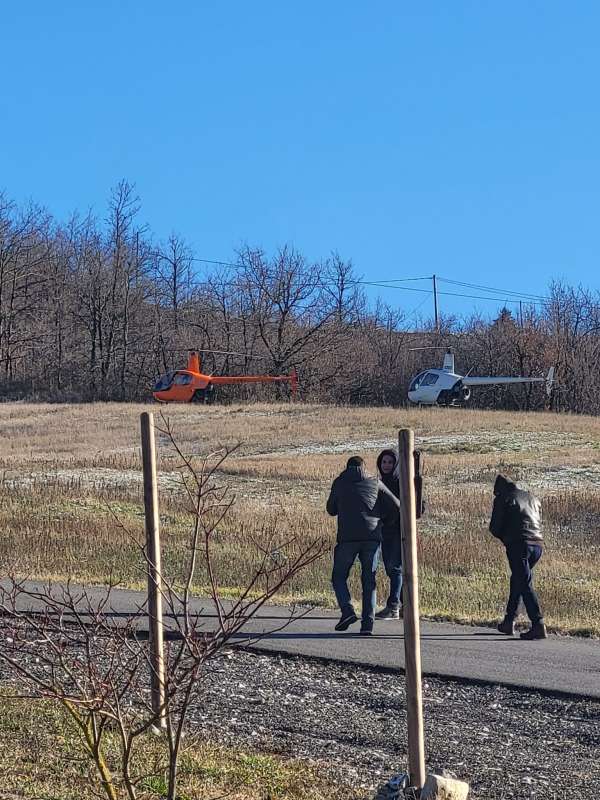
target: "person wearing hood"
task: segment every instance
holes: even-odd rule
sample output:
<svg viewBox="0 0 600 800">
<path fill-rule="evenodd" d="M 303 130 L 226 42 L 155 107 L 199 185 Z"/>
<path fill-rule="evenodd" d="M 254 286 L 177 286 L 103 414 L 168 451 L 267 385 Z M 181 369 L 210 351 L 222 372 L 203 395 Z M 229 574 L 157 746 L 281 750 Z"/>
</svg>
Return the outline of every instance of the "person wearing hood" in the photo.
<svg viewBox="0 0 600 800">
<path fill-rule="evenodd" d="M 515 635 L 515 623 L 520 599 L 522 598 L 531 623 L 531 629 L 521 634 L 520 638 L 525 640 L 546 639 L 547 633 L 538 598 L 533 587 L 533 568 L 542 556 L 541 507 L 540 499 L 500 474 L 496 478 L 494 486 L 494 502 L 489 528 L 490 532 L 504 544 L 511 572 L 509 597 L 504 619 L 497 627 L 500 632 L 509 635 Z"/>
<path fill-rule="evenodd" d="M 375 614 L 376 619 L 388 620 L 399 619 L 402 614 L 401 594 L 402 590 L 402 545 L 400 531 L 399 511 L 396 507 L 382 522 L 382 555 L 385 571 L 390 583 L 389 595 L 385 607 Z M 376 461 L 378 473 L 383 484 L 398 498 L 400 493 L 399 485 L 398 456 L 396 448 L 383 449 Z"/>
<path fill-rule="evenodd" d="M 376 601 L 376 582 L 375 578 L 381 543 L 381 520 L 388 517 L 399 505 L 398 500 L 377 477 L 367 477 L 363 459 L 357 455 L 348 459 L 346 468 L 333 482 L 326 506 L 328 514 L 337 517 L 337 541 L 334 551 L 332 584 L 341 613 L 340 621 L 335 626 L 335 631 L 345 631 L 358 620 L 347 585 L 348 576 L 355 561 L 359 559 L 361 567 L 362 599 L 362 614 L 360 633 L 364 635 L 372 635 Z"/>
</svg>

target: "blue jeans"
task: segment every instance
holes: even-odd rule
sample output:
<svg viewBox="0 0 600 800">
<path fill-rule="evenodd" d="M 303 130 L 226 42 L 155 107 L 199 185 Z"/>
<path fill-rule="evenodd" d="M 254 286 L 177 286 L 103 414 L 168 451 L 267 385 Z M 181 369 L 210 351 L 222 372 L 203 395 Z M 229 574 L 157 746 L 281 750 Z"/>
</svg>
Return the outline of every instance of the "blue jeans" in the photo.
<svg viewBox="0 0 600 800">
<path fill-rule="evenodd" d="M 520 599 L 522 598 L 531 623 L 535 624 L 543 620 L 543 615 L 540 609 L 539 602 L 533 586 L 533 578 L 532 569 L 542 556 L 542 547 L 538 545 L 533 545 L 522 542 L 508 544 L 506 551 L 511 571 L 510 586 L 510 592 L 506 612 L 506 618 L 511 621 L 516 618 Z"/>
<path fill-rule="evenodd" d="M 402 545 L 399 532 L 395 532 L 388 534 L 384 533 L 382 539 L 382 555 L 385 571 L 390 581 L 390 591 L 387 603 L 387 607 L 393 609 L 398 609 L 401 604 L 402 576 Z"/>
<path fill-rule="evenodd" d="M 333 587 L 340 610 L 344 616 L 354 613 L 347 582 L 350 571 L 357 557 L 361 565 L 362 599 L 362 623 L 373 623 L 376 603 L 376 572 L 379 559 L 380 543 L 372 541 L 363 542 L 343 542 L 336 545 L 334 551 L 332 581 Z"/>
</svg>

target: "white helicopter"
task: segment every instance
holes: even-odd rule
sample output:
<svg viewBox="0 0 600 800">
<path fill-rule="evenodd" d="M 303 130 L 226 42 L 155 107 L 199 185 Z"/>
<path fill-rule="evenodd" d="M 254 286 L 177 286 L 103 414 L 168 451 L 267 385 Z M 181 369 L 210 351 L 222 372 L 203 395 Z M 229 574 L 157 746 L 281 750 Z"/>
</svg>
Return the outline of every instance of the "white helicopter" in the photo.
<svg viewBox="0 0 600 800">
<path fill-rule="evenodd" d="M 471 395 L 471 387 L 485 385 L 546 382 L 546 394 L 550 395 L 554 378 L 554 367 L 550 367 L 546 376 L 538 377 L 513 377 L 493 376 L 483 377 L 467 375 L 461 376 L 455 372 L 454 355 L 449 349 L 445 354 L 442 368 L 428 369 L 415 376 L 411 381 L 408 392 L 408 399 L 413 403 L 419 405 L 459 405 L 468 401 Z"/>
</svg>

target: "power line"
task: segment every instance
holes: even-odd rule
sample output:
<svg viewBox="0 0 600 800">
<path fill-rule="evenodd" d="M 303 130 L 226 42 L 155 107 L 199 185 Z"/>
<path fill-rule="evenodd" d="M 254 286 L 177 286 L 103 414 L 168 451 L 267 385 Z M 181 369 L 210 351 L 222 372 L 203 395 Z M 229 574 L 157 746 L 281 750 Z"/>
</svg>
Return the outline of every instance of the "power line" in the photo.
<svg viewBox="0 0 600 800">
<path fill-rule="evenodd" d="M 405 319 L 410 319 L 416 317 L 417 312 L 421 309 L 422 306 L 426 303 L 429 298 L 428 297 L 424 297 L 417 305 L 413 310 L 406 315 Z"/>
<path fill-rule="evenodd" d="M 418 276 L 420 277 L 415 277 L 392 279 L 381 279 L 381 280 L 391 284 L 394 283 L 410 282 L 417 281 L 430 281 L 433 276 Z M 354 283 L 366 283 L 366 281 L 359 280 Z"/>
<path fill-rule="evenodd" d="M 497 296 L 489 296 L 437 290 L 438 295 L 457 297 L 470 299 L 483 300 L 504 303 L 518 303 L 520 299 Z M 432 289 L 427 289 L 415 287 L 401 286 L 394 285 L 387 282 L 361 282 L 365 284 L 382 288 L 425 293 L 429 295 L 433 294 Z M 533 305 L 546 305 L 550 301 L 532 300 L 529 303 Z"/>
<path fill-rule="evenodd" d="M 506 304 L 510 303 L 517 304 L 522 301 L 535 306 L 546 306 L 552 301 L 542 296 L 511 290 L 474 284 L 437 276 L 437 280 L 448 284 L 473 290 L 479 292 L 495 293 L 493 296 L 441 290 L 437 290 L 437 295 L 465 299 L 489 301 Z M 348 281 L 347 286 L 370 286 L 380 288 L 417 292 L 429 295 L 433 294 L 433 290 L 417 287 L 403 286 L 398 284 L 432 280 L 432 276 L 416 276 L 375 280 L 361 280 Z M 214 259 L 194 257 L 191 260 L 201 263 L 214 265 L 236 270 L 243 269 L 250 265 Z M 334 281 L 322 284 L 329 287 L 338 286 Z M 227 285 L 235 286 L 232 282 Z"/>
<path fill-rule="evenodd" d="M 438 275 L 437 279 L 445 283 L 480 291 L 492 292 L 503 295 L 511 295 L 526 300 L 538 301 L 544 303 L 549 302 L 548 298 L 544 296 L 502 288 L 485 286 L 442 277 Z M 413 277 L 376 279 L 371 281 L 363 280 L 350 281 L 349 284 L 382 286 L 386 288 L 392 288 L 391 284 L 433 280 L 431 275 Z M 248 264 L 196 257 L 191 257 L 192 261 L 235 269 L 247 268 Z M 463 296 L 458 293 L 452 296 Z M 469 298 L 473 295 L 463 295 Z"/>
<path fill-rule="evenodd" d="M 448 296 L 479 300 L 485 300 L 503 303 L 512 303 L 519 304 L 519 299 L 515 298 L 499 297 L 491 297 L 480 295 L 473 295 L 464 293 L 460 293 L 444 291 L 438 291 L 438 294 Z M 527 302 L 532 305 L 544 306 L 548 304 L 548 301 L 540 301 L 532 300 Z"/>
<path fill-rule="evenodd" d="M 528 300 L 528 299 L 535 300 L 542 302 L 548 302 L 548 298 L 540 295 L 535 295 L 527 293 L 493 287 L 483 286 L 475 284 L 458 281 L 452 279 L 444 278 L 438 276 L 438 280 L 454 285 L 479 290 L 493 292 L 508 295 L 513 295 L 521 299 Z"/>
<path fill-rule="evenodd" d="M 248 265 L 241 264 L 237 264 L 232 262 L 228 262 L 216 260 L 204 259 L 205 258 L 192 257 L 190 260 L 197 262 L 221 266 L 238 269 L 243 268 Z"/>
<path fill-rule="evenodd" d="M 196 262 L 222 266 L 233 269 L 243 269 L 251 265 L 246 264 L 210 259 L 201 258 L 197 257 L 193 257 L 191 260 Z M 397 278 L 386 280 L 387 283 L 396 283 L 422 281 L 427 281 L 431 280 L 431 276 L 418 276 L 414 277 Z M 352 281 L 348 281 L 348 285 L 352 285 L 361 284 L 370 285 L 371 282 L 363 280 L 356 280 Z M 329 285 L 336 285 L 333 281 Z M 377 281 L 372 284 L 377 286 Z"/>
<path fill-rule="evenodd" d="M 377 287 L 424 293 L 428 294 L 432 294 L 432 290 L 415 287 L 409 287 L 394 285 L 386 281 L 354 281 L 348 285 L 353 285 L 357 284 Z M 429 281 L 432 278 L 428 278 Z"/>
</svg>

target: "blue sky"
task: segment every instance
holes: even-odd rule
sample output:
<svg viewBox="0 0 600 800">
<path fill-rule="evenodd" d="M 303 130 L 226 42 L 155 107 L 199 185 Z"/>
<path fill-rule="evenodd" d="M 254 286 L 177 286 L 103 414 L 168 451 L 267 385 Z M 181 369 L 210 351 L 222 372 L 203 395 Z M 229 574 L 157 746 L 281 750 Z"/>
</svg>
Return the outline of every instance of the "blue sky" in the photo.
<svg viewBox="0 0 600 800">
<path fill-rule="evenodd" d="M 102 217 L 110 188 L 123 177 L 135 184 L 143 204 L 142 217 L 160 239 L 175 230 L 187 239 L 201 258 L 230 260 L 243 241 L 270 251 L 289 241 L 315 260 L 335 249 L 370 280 L 438 275 L 454 280 L 540 295 L 552 278 L 600 289 L 596 266 L 600 250 L 600 103 L 600 3 L 539 1 L 361 2 L 355 0 L 226 2 L 131 0 L 95 2 L 13 2 L 3 4 L 0 56 L 1 75 L 0 188 L 19 203 L 32 198 L 64 220 L 72 210 L 92 208 Z M 384 289 L 385 299 L 408 312 L 431 312 L 431 300 L 425 293 Z M 495 311 L 499 303 L 444 296 L 439 299 L 445 312 Z M 464 290 L 441 283 L 446 291 Z"/>
</svg>

